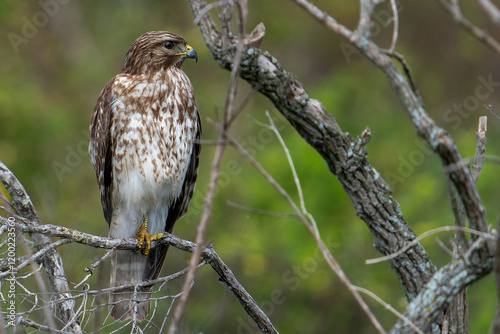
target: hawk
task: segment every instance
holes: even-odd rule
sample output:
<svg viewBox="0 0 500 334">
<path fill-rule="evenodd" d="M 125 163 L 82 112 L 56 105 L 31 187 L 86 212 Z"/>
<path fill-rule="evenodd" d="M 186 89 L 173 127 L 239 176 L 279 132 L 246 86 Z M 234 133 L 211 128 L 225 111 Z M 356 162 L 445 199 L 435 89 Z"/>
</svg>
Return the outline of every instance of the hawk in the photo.
<svg viewBox="0 0 500 334">
<path fill-rule="evenodd" d="M 199 59 L 196 52 L 180 35 L 163 31 L 153 31 L 140 36 L 129 49 L 121 72 L 111 79 L 100 93 L 91 118 L 89 152 L 96 174 L 104 216 L 109 226 L 109 237 L 120 238 L 137 238 L 141 253 L 125 250 L 116 251 L 111 260 L 110 287 L 129 286 L 140 282 L 156 279 L 161 270 L 169 246 L 162 245 L 150 250 L 150 242 L 161 237 L 164 231 L 171 233 L 175 224 L 186 212 L 194 191 L 199 164 L 201 125 L 193 88 L 188 77 L 180 68 L 186 58 Z M 147 317 L 150 307 L 151 287 L 127 287 L 110 294 L 109 302 L 110 314 L 113 319 L 122 321 L 128 319 L 142 321 Z"/>
</svg>

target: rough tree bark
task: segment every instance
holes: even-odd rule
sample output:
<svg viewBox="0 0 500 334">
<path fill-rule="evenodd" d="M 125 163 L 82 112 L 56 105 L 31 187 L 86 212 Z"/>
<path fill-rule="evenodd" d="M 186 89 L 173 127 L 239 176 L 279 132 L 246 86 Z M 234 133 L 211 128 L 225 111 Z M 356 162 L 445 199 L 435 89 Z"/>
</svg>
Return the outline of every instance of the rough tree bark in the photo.
<svg viewBox="0 0 500 334">
<path fill-rule="evenodd" d="M 398 203 L 393 197 L 389 186 L 374 167 L 367 160 L 365 146 L 371 137 L 368 129 L 361 138 L 354 139 L 347 133 L 343 132 L 333 116 L 327 112 L 320 102 L 309 97 L 301 84 L 294 75 L 284 70 L 277 60 L 267 52 L 256 48 L 247 48 L 241 66 L 240 76 L 244 79 L 255 89 L 270 99 L 276 107 L 307 142 L 321 154 L 331 171 L 336 175 L 352 201 L 357 213 L 366 223 L 376 238 L 375 247 L 384 254 L 392 254 L 415 238 L 415 234 L 403 216 Z M 415 297 L 424 282 L 428 281 L 436 270 L 420 243 L 390 262 L 402 282 L 409 301 Z M 198 24 L 207 45 L 220 66 L 228 70 L 232 68 L 232 59 L 237 41 L 233 38 L 218 31 L 211 17 L 206 13 L 200 19 Z M 188 0 L 193 12 L 194 17 L 198 17 L 207 4 L 203 1 Z M 254 32 L 251 36 L 259 34 Z"/>
<path fill-rule="evenodd" d="M 336 175 L 355 207 L 357 215 L 365 222 L 375 238 L 375 247 L 384 254 L 393 254 L 416 238 L 415 234 L 402 214 L 397 201 L 392 197 L 390 187 L 367 159 L 365 147 L 371 136 L 368 128 L 357 140 L 343 132 L 331 114 L 326 111 L 321 102 L 309 97 L 302 85 L 293 74 L 287 72 L 271 54 L 258 48 L 265 29 L 261 23 L 245 40 L 246 48 L 241 65 L 240 77 L 247 81 L 252 87 L 268 98 L 297 131 L 324 159 L 332 173 Z M 359 31 L 352 31 L 337 23 L 333 18 L 305 0 L 293 0 L 328 28 L 345 39 L 384 72 L 415 128 L 416 133 L 426 141 L 433 151 L 441 157 L 445 173 L 451 180 L 465 209 L 471 228 L 484 233 L 489 233 L 484 208 L 470 173 L 468 164 L 463 161 L 452 138 L 428 116 L 414 89 L 413 82 L 402 74 L 390 56 L 398 59 L 405 64 L 403 56 L 380 49 L 369 37 L 370 23 L 375 5 L 368 6 L 369 1 L 361 1 L 363 13 Z M 472 283 L 490 272 L 493 267 L 493 241 L 472 234 L 472 245 L 467 256 L 449 264 L 437 271 L 423 247 L 418 243 L 389 262 L 401 281 L 410 305 L 404 314 L 423 331 L 440 332 L 438 318 L 457 294 Z M 221 9 L 221 30 L 219 31 L 204 0 L 187 0 L 207 46 L 221 67 L 228 70 L 232 68 L 234 54 L 238 39 L 227 31 L 230 10 Z M 400 320 L 393 329 L 391 333 L 411 333 L 413 329 Z"/>
</svg>

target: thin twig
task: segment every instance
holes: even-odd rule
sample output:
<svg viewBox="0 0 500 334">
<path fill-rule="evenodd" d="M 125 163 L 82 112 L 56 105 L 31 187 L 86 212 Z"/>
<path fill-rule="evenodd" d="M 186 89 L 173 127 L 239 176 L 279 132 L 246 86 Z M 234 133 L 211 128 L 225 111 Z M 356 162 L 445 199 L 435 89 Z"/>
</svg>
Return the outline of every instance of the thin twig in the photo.
<svg viewBox="0 0 500 334">
<path fill-rule="evenodd" d="M 355 285 L 355 289 L 360 292 L 364 293 L 372 298 L 382 305 L 384 306 L 384 308 L 388 310 L 395 315 L 400 319 L 407 323 L 417 333 L 420 334 L 425 334 L 406 317 L 395 309 L 389 304 L 387 303 L 378 296 L 372 292 L 364 288 Z"/>
<path fill-rule="evenodd" d="M 253 87 L 252 89 L 247 95 L 243 101 L 238 108 L 235 109 L 235 110 L 228 121 L 228 125 L 230 125 L 245 108 L 251 100 L 253 96 L 257 91 L 259 87 Z"/>
<path fill-rule="evenodd" d="M 220 279 L 236 297 L 242 305 L 247 313 L 255 320 L 258 326 L 269 333 L 278 333 L 272 324 L 269 319 L 251 296 L 238 281 L 228 266 L 222 260 L 212 247 L 201 247 L 201 257 L 206 260 L 219 275 Z M 88 246 L 107 249 L 126 250 L 136 250 L 137 240 L 132 238 L 126 239 L 117 239 L 106 237 L 101 237 L 55 225 L 38 225 L 32 224 L 22 221 L 15 221 L 16 226 L 25 233 L 33 233 L 42 234 L 47 237 L 58 237 L 65 238 L 74 242 L 83 244 Z M 160 244 L 170 245 L 184 251 L 194 253 L 196 249 L 196 243 L 181 239 L 173 235 L 166 233 L 164 237 L 160 240 L 152 242 L 152 248 L 156 247 Z M 184 275 L 184 270 L 166 277 L 160 278 L 156 281 L 138 283 L 137 286 L 149 286 L 153 284 L 161 283 Z M 57 298 L 52 301 L 55 304 L 60 304 L 71 300 L 74 304 L 75 297 L 69 295 Z M 83 293 L 99 294 L 108 289 L 87 291 Z M 0 217 L 0 225 L 8 223 L 7 219 Z M 204 262 L 196 264 L 200 267 Z M 109 288 L 112 289 L 125 288 L 123 287 Z"/>
<path fill-rule="evenodd" d="M 455 226 L 459 228 L 466 228 L 466 216 L 464 207 L 457 194 L 455 187 L 449 177 L 446 177 L 448 191 L 450 199 L 452 211 L 454 215 L 455 219 Z M 455 233 L 455 239 L 457 246 L 458 250 L 458 254 L 462 254 L 466 251 L 468 247 L 468 243 L 467 239 L 466 234 L 463 230 L 457 230 Z"/>
<path fill-rule="evenodd" d="M 389 56 L 394 58 L 399 61 L 399 62 L 403 68 L 405 75 L 407 78 L 410 86 L 412 90 L 418 98 L 421 103 L 422 103 L 422 98 L 414 80 L 410 67 L 403 56 L 400 54 L 394 51 L 391 52 L 389 51 L 382 50 L 382 52 Z"/>
<path fill-rule="evenodd" d="M 217 184 L 220 174 L 220 167 L 225 149 L 225 145 L 218 145 L 215 153 L 208 191 L 204 204 L 204 208 L 197 231 L 196 242 L 197 247 L 190 260 L 190 269 L 186 277 L 183 287 L 183 293 L 175 310 L 173 319 L 169 328 L 169 334 L 174 334 L 178 333 L 178 328 L 186 306 L 189 295 L 190 287 L 195 276 L 197 266 L 201 252 L 210 215 Z M 224 116 L 224 123 L 223 128 L 227 130 L 229 126 L 233 109 L 233 105 L 236 92 L 239 69 L 244 46 L 243 42 L 247 11 L 246 0 L 240 0 L 237 5 L 240 14 L 239 25 L 239 40 L 230 82 L 229 91 L 226 102 L 226 106 Z M 221 133 L 221 140 L 224 141 L 223 135 Z"/>
<path fill-rule="evenodd" d="M 69 292 L 69 288 L 62 260 L 56 248 L 52 249 L 43 257 L 43 261 L 49 283 L 50 288 L 55 297 L 67 297 L 67 302 L 56 304 L 52 304 L 55 309 L 57 316 L 65 323 L 70 325 L 69 331 L 75 333 L 82 333 L 80 325 L 75 322 L 69 323 L 75 317 L 74 303 Z M 12 198 L 12 205 L 18 215 L 38 225 L 41 224 L 36 210 L 31 200 L 23 186 L 10 170 L 0 161 L 0 180 L 8 191 Z M 33 239 L 38 248 L 42 248 L 51 243 L 50 239 L 42 235 L 34 234 Z M 41 280 L 41 286 L 43 289 L 45 282 Z"/>
<path fill-rule="evenodd" d="M 218 7 L 224 6 L 229 4 L 233 4 L 233 0 L 228 0 L 224 1 L 220 1 L 213 3 L 210 4 L 203 8 L 195 19 L 193 23 L 198 24 L 204 15 L 205 15 L 212 9 Z"/>
<path fill-rule="evenodd" d="M 496 40 L 485 30 L 477 27 L 464 17 L 457 1 L 453 1 L 449 2 L 446 0 L 439 0 L 439 2 L 442 6 L 449 14 L 455 23 L 460 25 L 470 34 L 475 38 L 481 42 L 486 45 L 499 54 L 500 54 L 500 43 Z"/>
<path fill-rule="evenodd" d="M 45 244 L 44 248 L 43 248 L 34 255 L 31 250 L 26 239 L 21 233 L 16 233 L 19 240 L 27 256 L 25 263 L 31 265 L 32 270 L 30 271 L 34 273 L 35 280 L 42 294 L 47 294 L 48 290 L 45 282 L 41 275 L 39 268 L 39 264 L 35 262 L 36 259 L 43 255 L 47 256 L 47 253 L 57 251 L 57 246 L 64 244 L 56 242 L 52 244 Z M 44 302 L 43 309 L 46 319 L 51 329 L 56 327 L 53 315 L 51 311 L 51 307 L 50 303 Z M 0 273 L 0 279 L 2 276 Z"/>
<path fill-rule="evenodd" d="M 478 3 L 482 8 L 484 12 L 489 18 L 491 22 L 497 26 L 497 28 L 500 28 L 500 11 L 496 5 L 494 4 L 489 0 L 477 0 Z"/>
<path fill-rule="evenodd" d="M 320 238 L 320 233 L 315 220 L 313 216 L 308 212 L 305 206 L 304 196 L 303 193 L 302 188 L 300 184 L 300 180 L 298 177 L 294 164 L 289 151 L 281 135 L 275 125 L 268 111 L 266 111 L 266 115 L 270 123 L 270 127 L 275 134 L 279 141 L 285 154 L 293 176 L 299 198 L 300 207 L 302 212 L 314 229 L 315 237 Z"/>
<path fill-rule="evenodd" d="M 390 0 L 391 7 L 393 14 L 393 32 L 391 44 L 389 51 L 390 53 L 394 52 L 398 37 L 399 24 L 398 11 L 396 3 L 396 0 Z"/>
<path fill-rule="evenodd" d="M 323 256 L 331 268 L 337 275 L 354 297 L 379 333 L 386 333 L 381 325 L 369 308 L 365 301 L 361 297 L 330 252 L 319 235 L 312 224 L 307 219 L 288 194 L 264 168 L 228 133 L 225 134 L 226 139 L 247 159 L 251 162 L 262 175 L 266 178 L 267 182 L 271 185 L 281 194 L 296 213 L 298 217 L 313 237 L 321 251 Z M 221 131 L 224 131 L 216 123 L 210 122 Z"/>
<path fill-rule="evenodd" d="M 82 281 L 74 286 L 74 290 L 75 289 L 82 285 L 94 274 L 95 268 L 101 264 L 101 263 L 115 253 L 115 248 L 113 248 L 107 251 L 105 255 L 101 257 L 95 262 L 90 266 L 84 269 L 85 272 L 89 272 Z"/>
<path fill-rule="evenodd" d="M 493 115 L 498 119 L 500 119 L 500 117 L 492 110 L 493 106 L 491 104 L 487 106 L 486 104 L 485 107 L 489 110 L 492 115 Z"/>
<path fill-rule="evenodd" d="M 489 240 L 493 240 L 496 238 L 491 234 L 485 233 L 472 229 L 466 227 L 448 226 L 443 226 L 426 232 L 422 234 L 407 244 L 395 253 L 382 257 L 366 260 L 364 264 L 373 264 L 382 262 L 390 260 L 395 258 L 406 251 L 410 248 L 417 244 L 422 239 L 434 234 L 442 232 L 453 231 L 462 231 L 470 233 L 481 237 Z"/>
<path fill-rule="evenodd" d="M 36 329 L 40 331 L 57 334 L 64 334 L 68 332 L 58 330 L 54 327 L 47 326 L 40 324 L 37 323 L 29 319 L 23 318 L 22 318 L 18 320 L 18 324 Z"/>
<path fill-rule="evenodd" d="M 23 268 L 29 265 L 32 265 L 38 263 L 38 260 L 48 252 L 62 245 L 66 244 L 71 243 L 71 240 L 66 239 L 62 239 L 57 241 L 46 246 L 40 250 L 33 254 L 32 254 L 17 265 L 13 270 L 16 272 L 20 271 Z M 10 272 L 3 272 L 5 273 L 0 273 L 0 280 L 5 277 L 11 274 Z M 29 249 L 28 247 L 25 251 Z"/>
<path fill-rule="evenodd" d="M 483 167 L 485 158 L 486 150 L 486 142 L 487 120 L 487 116 L 483 116 L 479 118 L 477 137 L 476 153 L 474 161 L 472 165 L 471 172 L 474 183 L 477 183 Z"/>
</svg>

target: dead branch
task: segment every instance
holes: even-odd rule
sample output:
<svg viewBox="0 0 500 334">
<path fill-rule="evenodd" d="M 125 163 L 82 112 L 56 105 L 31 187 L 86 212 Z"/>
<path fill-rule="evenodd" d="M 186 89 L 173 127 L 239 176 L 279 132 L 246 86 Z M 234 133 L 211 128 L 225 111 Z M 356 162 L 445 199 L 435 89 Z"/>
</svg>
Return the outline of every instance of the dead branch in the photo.
<svg viewBox="0 0 500 334">
<path fill-rule="evenodd" d="M 61 331 L 51 327 L 39 324 L 29 319 L 24 318 L 20 318 L 16 325 L 20 325 L 33 328 L 37 330 L 54 334 L 64 334 L 68 332 Z"/>
<path fill-rule="evenodd" d="M 348 133 L 344 133 L 332 115 L 328 113 L 320 102 L 309 97 L 300 82 L 280 65 L 277 59 L 267 52 L 246 45 L 239 76 L 244 79 L 255 89 L 267 97 L 305 140 L 323 157 L 331 172 L 336 175 L 352 201 L 357 213 L 365 222 L 376 239 L 375 247 L 384 254 L 391 254 L 413 240 L 416 236 L 402 214 L 397 201 L 392 197 L 390 187 L 375 168 L 370 164 L 366 156 L 365 141 L 352 138 Z M 418 244 L 390 262 L 392 267 L 401 281 L 408 299 L 412 301 L 424 283 L 428 281 L 435 271 L 435 267 L 422 246 Z M 187 0 L 195 17 L 199 17 L 198 25 L 206 44 L 221 67 L 231 70 L 237 43 L 235 39 L 217 30 L 216 25 L 209 13 L 200 16 L 206 5 L 205 0 Z M 221 26 L 229 24 L 221 22 Z"/>
<path fill-rule="evenodd" d="M 452 0 L 451 1 L 445 0 L 439 0 L 439 2 L 452 18 L 454 22 L 464 28 L 469 34 L 499 54 L 500 54 L 500 43 L 489 34 L 487 30 L 477 27 L 464 17 L 461 11 L 458 1 Z M 492 22 L 497 25 L 499 24 L 500 14 L 499 10 L 493 4 L 487 0 L 478 0 L 478 2 L 485 12 L 489 15 Z"/>
<path fill-rule="evenodd" d="M 500 28 L 500 11 L 496 5 L 494 4 L 489 0 L 477 0 L 477 2 L 483 10 L 485 14 L 489 16 L 490 21 Z"/>
<path fill-rule="evenodd" d="M 73 333 L 81 333 L 82 331 L 79 324 L 75 321 L 76 317 L 74 307 L 75 303 L 70 292 L 62 260 L 59 253 L 55 247 L 46 251 L 43 257 L 43 263 L 47 274 L 46 276 L 49 282 L 50 288 L 56 299 L 62 299 L 65 301 L 60 303 L 55 303 L 56 313 L 59 319 L 67 326 L 67 330 Z M 12 198 L 12 206 L 17 215 L 30 221 L 35 225 L 41 225 L 37 212 L 30 198 L 22 185 L 10 170 L 0 161 L 0 180 Z M 36 249 L 45 249 L 51 242 L 49 238 L 42 234 L 34 233 L 33 237 Z"/>
<path fill-rule="evenodd" d="M 305 0 L 293 0 L 315 18 L 327 27 L 344 38 L 356 47 L 371 61 L 384 72 L 410 118 L 417 134 L 425 140 L 428 144 L 442 159 L 445 171 L 449 174 L 463 202 L 472 228 L 482 232 L 488 231 L 484 208 L 467 166 L 464 162 L 452 138 L 430 118 L 397 67 L 390 59 L 374 42 L 365 39 L 336 22 L 333 18 Z"/>
<path fill-rule="evenodd" d="M 249 160 L 266 179 L 286 200 L 295 212 L 298 217 L 314 238 L 324 257 L 330 267 L 340 279 L 351 293 L 362 309 L 364 311 L 379 333 L 385 334 L 385 331 L 377 319 L 364 300 L 360 296 L 356 287 L 352 284 L 347 276 L 326 246 L 320 236 L 315 222 L 311 215 L 306 211 L 301 200 L 302 212 L 288 194 L 264 168 L 232 137 L 227 133 L 224 134 L 227 139 L 243 156 Z M 299 195 L 302 191 L 299 184 L 297 184 Z M 292 163 L 290 164 L 294 175 L 296 174 Z M 275 129 L 271 119 L 268 114 L 272 127 Z M 277 134 L 282 141 L 281 137 L 276 130 Z M 222 127 L 218 129 L 222 131 Z"/>
<path fill-rule="evenodd" d="M 205 199 L 203 212 L 197 229 L 196 242 L 197 247 L 191 258 L 190 265 L 190 269 L 186 277 L 183 288 L 183 292 L 181 296 L 180 301 L 174 312 L 174 317 L 169 328 L 169 334 L 174 334 L 178 333 L 178 327 L 186 306 L 190 291 L 190 287 L 195 276 L 198 260 L 201 253 L 210 216 L 216 189 L 220 174 L 220 169 L 226 145 L 218 145 L 215 153 L 208 191 L 207 195 Z M 247 11 L 246 0 L 241 0 L 238 4 L 233 6 L 238 14 L 238 23 L 240 40 L 236 52 L 235 63 L 232 70 L 229 91 L 227 97 L 224 115 L 224 129 L 228 129 L 232 118 L 234 101 L 237 89 L 237 81 L 243 47 L 243 39 L 246 22 Z M 221 141 L 225 142 L 225 137 L 221 133 Z M 264 327 L 260 327 L 258 320 L 259 328 L 264 329 Z"/>
<path fill-rule="evenodd" d="M 35 235 L 40 235 L 49 240 L 48 245 L 52 245 L 50 241 L 49 237 L 57 237 L 68 241 L 60 242 L 61 245 L 70 242 L 78 243 L 97 248 L 123 250 L 135 250 L 137 247 L 137 240 L 132 238 L 126 239 L 117 239 L 98 236 L 60 226 L 46 224 L 40 225 L 28 221 L 16 220 L 15 225 L 24 233 L 29 233 Z M 230 269 L 223 261 L 216 252 L 212 246 L 201 247 L 201 257 L 218 273 L 220 282 L 221 280 L 235 296 L 242 305 L 247 314 L 251 316 L 262 331 L 268 333 L 278 333 L 267 316 L 257 304 L 253 298 L 238 281 Z M 152 248 L 160 244 L 168 244 L 181 250 L 193 253 L 196 248 L 196 244 L 190 241 L 184 240 L 165 232 L 165 236 L 160 240 L 152 243 Z M 55 298 L 55 303 L 59 303 L 63 304 L 68 301 L 74 302 L 75 297 L 68 293 L 67 295 L 59 295 Z M 181 272 L 172 277 L 161 278 L 157 281 L 140 283 L 144 285 L 151 285 L 182 276 L 186 272 Z M 0 217 L 0 226 L 8 224 L 8 220 L 4 217 Z M 118 287 L 115 289 L 120 289 L 125 287 Z M 48 249 L 45 254 L 49 254 Z"/>
<path fill-rule="evenodd" d="M 410 303 L 405 312 L 405 316 L 414 324 L 425 331 L 429 331 L 431 326 L 436 326 L 436 320 L 441 314 L 444 307 L 448 305 L 459 292 L 491 271 L 494 262 L 494 258 L 490 257 L 482 270 L 471 265 L 471 257 L 465 256 L 464 258 L 453 262 L 441 268 L 426 285 L 419 295 Z M 391 334 L 406 334 L 414 333 L 412 328 L 402 321 L 398 321 L 391 331 Z M 471 255 L 479 250 L 484 246 L 485 240 L 480 238 L 478 243 L 474 243 L 471 247 L 469 255 Z M 471 267 L 476 269 L 471 271 Z"/>
<path fill-rule="evenodd" d="M 477 136 L 476 154 L 471 168 L 472 170 L 471 172 L 474 183 L 477 183 L 483 167 L 485 159 L 486 151 L 486 143 L 487 121 L 487 116 L 483 116 L 479 118 L 479 122 Z"/>
<path fill-rule="evenodd" d="M 252 86 L 271 100 L 279 111 L 283 114 L 307 142 L 321 154 L 331 170 L 338 178 L 357 209 L 357 213 L 367 224 L 376 239 L 376 248 L 386 254 L 393 254 L 416 238 L 400 211 L 398 204 L 391 195 L 389 187 L 379 174 L 368 162 L 364 146 L 367 141 L 356 140 L 344 133 L 334 119 L 317 100 L 311 99 L 296 78 L 281 67 L 277 60 L 268 53 L 252 47 L 247 47 L 241 66 L 240 76 Z M 427 115 L 420 100 L 408 82 L 387 54 L 369 39 L 370 16 L 374 6 L 364 9 L 359 26 L 364 29 L 364 33 L 353 32 L 341 25 L 333 18 L 305 0 L 293 0 L 333 32 L 343 37 L 385 73 L 408 115 L 416 131 L 442 159 L 444 169 L 450 178 L 464 207 L 471 229 L 484 233 L 489 233 L 484 208 L 467 164 L 463 160 L 452 138 Z M 473 233 L 471 248 L 462 268 L 452 264 L 441 269 L 440 274 L 433 277 L 433 282 L 443 283 L 452 293 L 443 296 L 430 312 L 415 312 L 418 304 L 431 300 L 419 294 L 418 301 L 412 302 L 424 285 L 434 275 L 435 269 L 423 248 L 419 244 L 392 260 L 391 264 L 401 281 L 411 305 L 406 316 L 424 329 L 433 322 L 456 294 L 472 282 L 492 271 L 492 241 L 480 239 Z M 199 20 L 198 24 L 204 40 L 214 57 L 223 68 L 231 69 L 237 39 L 217 30 L 214 22 L 208 11 L 202 12 L 207 5 L 204 0 L 188 0 L 194 16 Z M 441 296 L 442 291 L 428 284 L 424 291 L 429 295 Z M 467 273 L 463 280 L 449 280 L 458 272 Z M 221 26 L 228 26 L 227 22 L 221 22 Z"/>
<path fill-rule="evenodd" d="M 344 38 L 356 47 L 365 56 L 384 72 L 408 114 L 418 135 L 423 138 L 434 151 L 441 157 L 445 171 L 453 183 L 462 202 L 471 228 L 481 232 L 488 232 L 485 211 L 468 167 L 464 162 L 454 142 L 444 129 L 438 127 L 425 111 L 420 101 L 407 82 L 403 78 L 397 67 L 376 44 L 351 31 L 338 23 L 330 16 L 305 0 L 293 0 L 314 17 L 330 29 Z M 467 274 L 463 280 L 450 279 L 455 277 L 456 272 L 447 272 L 454 263 L 441 269 L 426 286 L 426 287 L 408 307 L 405 315 L 414 323 L 421 328 L 428 330 L 431 324 L 436 327 L 436 320 L 442 310 L 446 308 L 455 295 L 469 285 L 471 281 L 477 280 L 491 271 L 493 260 L 492 251 L 494 247 L 492 242 L 479 239 L 473 234 L 471 238 L 473 242 L 467 254 L 473 254 L 475 258 L 467 258 L 465 271 Z M 402 333 L 402 325 L 409 332 L 408 326 L 399 321 L 393 329 L 393 333 Z M 420 306 L 433 303 L 434 310 Z M 448 290 L 439 290 L 445 285 Z M 431 284 L 438 281 L 438 286 Z M 454 292 L 447 295 L 450 291 Z"/>
</svg>

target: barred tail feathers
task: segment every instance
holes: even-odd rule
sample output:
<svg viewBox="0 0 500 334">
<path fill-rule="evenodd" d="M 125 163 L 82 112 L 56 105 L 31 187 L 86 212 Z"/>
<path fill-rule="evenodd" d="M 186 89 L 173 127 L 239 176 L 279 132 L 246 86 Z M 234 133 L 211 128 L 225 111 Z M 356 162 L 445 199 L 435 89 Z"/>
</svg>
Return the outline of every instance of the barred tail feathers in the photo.
<svg viewBox="0 0 500 334">
<path fill-rule="evenodd" d="M 144 320 L 149 313 L 150 307 L 151 287 L 139 287 L 137 288 L 132 287 L 110 293 L 109 300 L 109 311 L 111 316 L 114 320 L 123 321 L 130 319 L 134 319 L 139 322 Z M 117 287 L 124 285 L 129 285 L 143 281 L 143 276 L 148 260 L 140 252 L 135 254 L 128 250 L 121 250 L 116 252 L 111 261 L 110 288 Z"/>
</svg>

